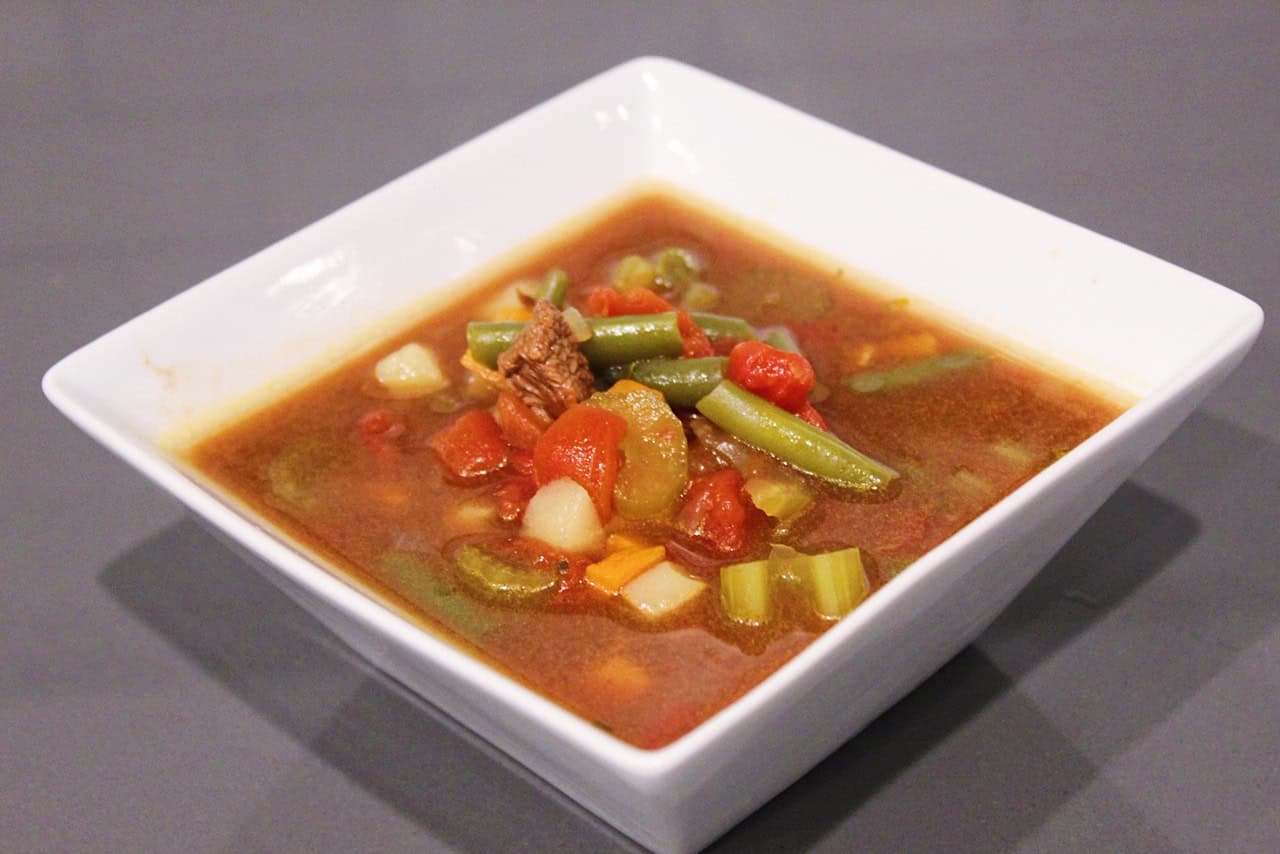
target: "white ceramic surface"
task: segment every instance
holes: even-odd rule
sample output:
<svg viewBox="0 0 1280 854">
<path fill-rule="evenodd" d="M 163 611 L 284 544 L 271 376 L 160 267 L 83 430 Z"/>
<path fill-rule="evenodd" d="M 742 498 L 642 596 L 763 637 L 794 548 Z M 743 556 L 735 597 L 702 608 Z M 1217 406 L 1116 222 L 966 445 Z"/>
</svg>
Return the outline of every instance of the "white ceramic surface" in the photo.
<svg viewBox="0 0 1280 854">
<path fill-rule="evenodd" d="M 264 573 L 371 661 L 626 833 L 655 850 L 692 850 L 707 843 L 806 771 L 971 641 L 1101 503 L 1241 359 L 1259 332 L 1263 315 L 1254 303 L 1203 278 L 964 181 L 695 69 L 663 59 L 638 59 L 598 76 L 451 152 L 118 328 L 60 361 L 44 376 L 45 393 L 78 425 L 168 491 L 260 565 Z M 632 748 L 464 656 L 329 573 L 188 478 L 165 451 L 166 437 L 279 379 L 352 350 L 361 333 L 612 194 L 652 178 L 683 188 L 895 285 L 1013 343 L 1125 389 L 1138 399 L 1124 415 L 922 559 L 747 696 L 670 746 L 653 752 Z"/>
</svg>

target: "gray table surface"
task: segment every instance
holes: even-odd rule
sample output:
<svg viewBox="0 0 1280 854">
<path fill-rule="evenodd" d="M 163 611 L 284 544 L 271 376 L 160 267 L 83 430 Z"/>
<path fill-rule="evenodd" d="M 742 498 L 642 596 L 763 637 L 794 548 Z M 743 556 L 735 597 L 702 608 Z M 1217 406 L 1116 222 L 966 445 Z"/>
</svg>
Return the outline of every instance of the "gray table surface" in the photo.
<svg viewBox="0 0 1280 854">
<path fill-rule="evenodd" d="M 795 6 L 554 3 L 541 10 L 485 4 L 157 4 L 2 0 L 0 10 L 0 403 L 0 849 L 7 851 L 146 850 L 626 850 L 630 844 L 378 677 L 182 513 L 179 507 L 66 423 L 39 394 L 39 374 L 71 348 L 574 82 L 642 52 L 670 55 L 717 72 L 860 133 L 1189 268 L 1251 296 L 1273 319 L 1246 362 L 1098 513 L 976 644 L 713 847 L 723 850 L 1280 850 L 1280 458 L 1278 229 L 1280 213 L 1280 3 L 928 3 Z"/>
</svg>

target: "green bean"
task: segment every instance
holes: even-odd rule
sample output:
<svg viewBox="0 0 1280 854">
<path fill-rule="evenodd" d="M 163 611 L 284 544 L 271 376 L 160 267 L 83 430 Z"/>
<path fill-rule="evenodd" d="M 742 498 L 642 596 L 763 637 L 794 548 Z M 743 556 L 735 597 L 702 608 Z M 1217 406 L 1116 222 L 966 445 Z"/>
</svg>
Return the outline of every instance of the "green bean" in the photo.
<svg viewBox="0 0 1280 854">
<path fill-rule="evenodd" d="M 760 338 L 767 344 L 777 349 L 792 353 L 803 354 L 797 340 L 791 330 L 784 326 L 773 326 L 759 330 Z"/>
<path fill-rule="evenodd" d="M 955 371 L 975 366 L 986 358 L 985 354 L 973 351 L 958 351 L 918 360 L 879 370 L 864 371 L 842 380 L 846 388 L 858 393 L 870 393 L 928 382 Z"/>
<path fill-rule="evenodd" d="M 636 381 L 660 391 L 671 406 L 692 407 L 703 397 L 712 391 L 723 379 L 728 360 L 724 357 L 706 357 L 691 359 L 654 359 L 636 362 L 631 365 L 627 375 Z"/>
<path fill-rule="evenodd" d="M 594 336 L 581 344 L 582 351 L 593 366 L 619 364 L 652 358 L 680 355 L 684 347 L 675 312 L 647 315 L 627 315 L 603 318 L 594 318 L 589 320 Z"/>
<path fill-rule="evenodd" d="M 696 404 L 698 411 L 730 434 L 802 471 L 844 488 L 867 491 L 882 487 L 897 476 L 897 472 L 854 449 L 832 433 L 821 430 L 790 413 L 726 380 Z"/>
<path fill-rule="evenodd" d="M 606 390 L 622 379 L 629 379 L 632 366 L 631 364 L 622 364 L 603 366 L 593 371 L 596 382 L 596 387 L 601 390 Z"/>
<path fill-rule="evenodd" d="M 702 312 L 691 312 L 691 316 L 694 321 L 707 335 L 711 341 L 727 340 L 755 340 L 757 336 L 755 331 L 748 322 L 741 318 Z"/>
<path fill-rule="evenodd" d="M 593 331 L 592 338 L 580 344 L 582 351 L 594 367 L 621 364 L 645 359 L 679 355 L 684 347 L 675 312 L 650 315 L 630 315 L 587 319 Z M 526 325 L 521 322 L 473 322 L 468 324 L 466 334 L 469 353 L 475 360 L 490 367 L 496 366 L 499 355 L 509 347 Z"/>
<path fill-rule="evenodd" d="M 548 272 L 538 290 L 536 296 L 540 299 L 547 299 L 558 309 L 562 309 L 570 283 L 568 275 L 562 270 L 557 268 Z"/>
<path fill-rule="evenodd" d="M 499 355 L 509 347 L 524 328 L 526 324 L 516 321 L 502 322 L 472 322 L 467 324 L 466 335 L 468 351 L 473 359 L 489 367 L 495 367 Z"/>
</svg>

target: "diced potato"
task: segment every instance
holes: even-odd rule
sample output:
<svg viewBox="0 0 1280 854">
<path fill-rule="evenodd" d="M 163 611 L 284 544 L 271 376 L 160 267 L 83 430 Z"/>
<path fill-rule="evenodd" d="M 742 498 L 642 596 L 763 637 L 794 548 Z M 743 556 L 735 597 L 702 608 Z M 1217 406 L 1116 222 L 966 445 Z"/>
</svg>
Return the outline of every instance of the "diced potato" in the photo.
<svg viewBox="0 0 1280 854">
<path fill-rule="evenodd" d="M 418 343 L 409 343 L 378 361 L 374 369 L 375 378 L 388 392 L 397 397 L 416 397 L 428 395 L 447 387 L 449 383 L 434 352 Z"/>
<path fill-rule="evenodd" d="M 542 541 L 561 551 L 570 552 L 587 552 L 596 550 L 603 544 L 604 532 L 591 497 L 581 485 L 569 478 L 560 478 L 539 488 L 527 505 L 523 518 L 522 534 Z"/>
<path fill-rule="evenodd" d="M 524 321 L 529 319 L 531 313 L 529 307 L 521 297 L 521 288 L 531 289 L 536 287 L 536 283 L 530 282 L 517 282 L 506 288 L 482 308 L 478 314 L 478 319 L 486 321 Z"/>
<path fill-rule="evenodd" d="M 455 505 L 449 513 L 448 520 L 449 525 L 452 530 L 463 533 L 472 533 L 485 530 L 493 525 L 497 518 L 497 506 L 491 497 L 475 497 L 464 500 Z"/>
<path fill-rule="evenodd" d="M 621 596 L 630 604 L 646 616 L 652 618 L 662 617 L 688 604 L 705 591 L 708 586 L 702 581 L 688 576 L 673 562 L 664 560 L 623 586 L 620 591 Z"/>
</svg>

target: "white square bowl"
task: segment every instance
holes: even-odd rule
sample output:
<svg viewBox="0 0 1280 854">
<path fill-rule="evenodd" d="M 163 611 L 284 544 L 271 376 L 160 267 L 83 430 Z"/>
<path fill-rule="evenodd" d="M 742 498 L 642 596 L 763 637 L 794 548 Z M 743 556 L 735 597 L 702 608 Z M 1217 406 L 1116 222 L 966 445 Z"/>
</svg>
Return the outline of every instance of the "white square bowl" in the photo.
<svg viewBox="0 0 1280 854">
<path fill-rule="evenodd" d="M 61 360 L 44 377 L 45 393 L 72 421 L 169 492 L 244 552 L 275 582 L 370 661 L 642 844 L 662 851 L 699 849 L 790 783 L 974 639 L 1100 504 L 1243 357 L 1261 328 L 1262 312 L 1254 303 L 1205 279 L 877 145 L 706 73 L 667 59 L 631 61 L 571 89 L 147 312 Z M 348 584 L 190 478 L 169 451 L 171 438 L 186 426 L 358 347 L 362 334 L 448 290 L 461 278 L 610 196 L 649 179 L 684 189 L 885 281 L 1011 344 L 1128 391 L 1136 401 L 1122 416 L 924 557 L 747 695 L 668 747 L 651 751 L 633 748 L 457 651 Z"/>
</svg>

